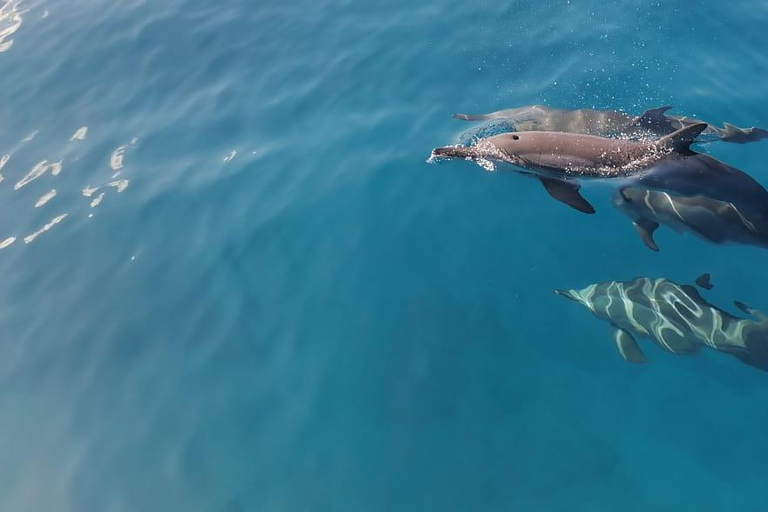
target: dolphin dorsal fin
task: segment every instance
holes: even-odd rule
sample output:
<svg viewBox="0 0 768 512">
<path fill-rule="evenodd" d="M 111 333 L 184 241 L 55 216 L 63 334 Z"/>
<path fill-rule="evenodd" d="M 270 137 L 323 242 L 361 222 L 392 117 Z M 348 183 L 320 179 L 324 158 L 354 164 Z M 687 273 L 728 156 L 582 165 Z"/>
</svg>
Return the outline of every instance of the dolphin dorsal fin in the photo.
<svg viewBox="0 0 768 512">
<path fill-rule="evenodd" d="M 686 154 L 693 154 L 689 146 L 696 141 L 696 137 L 709 127 L 707 123 L 700 122 L 686 126 L 674 132 L 659 139 L 659 145 L 666 146 L 679 153 Z"/>
<path fill-rule="evenodd" d="M 728 134 L 737 133 L 735 132 L 743 131 L 742 129 L 732 124 L 725 122 L 724 123 L 724 131 Z"/>
<path fill-rule="evenodd" d="M 665 112 L 671 109 L 673 106 L 663 106 L 657 108 L 649 109 L 644 112 L 633 120 L 633 125 L 650 126 L 652 127 L 657 126 L 662 126 L 669 123 L 669 118 L 665 117 Z"/>
<path fill-rule="evenodd" d="M 710 273 L 704 273 L 695 280 L 695 284 L 701 288 L 706 290 L 710 290 L 715 286 L 711 282 L 711 277 Z"/>
</svg>

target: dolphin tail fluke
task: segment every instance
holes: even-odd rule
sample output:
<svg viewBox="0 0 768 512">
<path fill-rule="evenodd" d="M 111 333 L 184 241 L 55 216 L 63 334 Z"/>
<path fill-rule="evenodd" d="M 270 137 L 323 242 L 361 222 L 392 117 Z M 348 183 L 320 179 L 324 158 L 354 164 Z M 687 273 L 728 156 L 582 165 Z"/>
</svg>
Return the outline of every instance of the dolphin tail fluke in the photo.
<svg viewBox="0 0 768 512">
<path fill-rule="evenodd" d="M 708 128 L 709 124 L 701 122 L 689 125 L 659 139 L 659 145 L 669 148 L 679 153 L 686 154 L 694 153 L 690 150 L 690 145 L 694 143 L 699 135 Z"/>
<path fill-rule="evenodd" d="M 719 135 L 721 140 L 726 142 L 745 143 L 755 142 L 768 137 L 768 130 L 756 127 L 748 128 L 741 128 L 729 123 L 724 123 L 724 129 L 715 129 Z"/>
<path fill-rule="evenodd" d="M 735 306 L 744 312 L 756 318 L 762 322 L 768 325 L 768 316 L 763 312 L 750 307 L 742 302 L 735 300 L 734 303 Z"/>
<path fill-rule="evenodd" d="M 581 212 L 588 214 L 595 214 L 595 209 L 579 192 L 580 186 L 574 183 L 556 179 L 544 177 L 539 177 L 540 180 L 549 194 L 555 199 Z"/>
<path fill-rule="evenodd" d="M 647 358 L 641 350 L 636 341 L 631 334 L 624 330 L 617 327 L 614 331 L 614 341 L 620 354 L 625 361 L 635 364 L 642 364 L 647 362 Z"/>
</svg>

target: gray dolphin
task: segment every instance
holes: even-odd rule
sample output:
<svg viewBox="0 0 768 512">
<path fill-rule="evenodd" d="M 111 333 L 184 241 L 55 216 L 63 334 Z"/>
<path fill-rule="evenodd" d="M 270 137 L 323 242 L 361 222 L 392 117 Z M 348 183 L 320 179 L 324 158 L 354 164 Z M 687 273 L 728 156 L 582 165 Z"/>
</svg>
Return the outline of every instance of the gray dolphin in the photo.
<svg viewBox="0 0 768 512">
<path fill-rule="evenodd" d="M 756 206 L 745 201 L 737 203 L 716 200 L 702 195 L 686 197 L 673 195 L 667 192 L 634 186 L 627 186 L 618 190 L 614 197 L 614 205 L 632 220 L 635 228 L 646 246 L 655 251 L 659 249 L 653 238 L 653 234 L 660 224 L 668 226 L 678 232 L 690 232 L 710 242 L 718 244 L 732 242 L 768 248 L 768 193 L 760 186 L 765 200 Z"/>
<path fill-rule="evenodd" d="M 552 197 L 583 213 L 594 213 L 594 207 L 579 194 L 580 185 L 573 179 L 580 177 L 612 178 L 626 177 L 637 171 L 649 168 L 655 163 L 674 153 L 682 157 L 694 154 L 689 147 L 707 126 L 704 122 L 682 128 L 657 140 L 639 141 L 560 132 L 523 132 L 506 133 L 482 139 L 475 146 L 454 146 L 440 147 L 433 150 L 432 157 L 460 158 L 498 162 L 512 165 L 524 172 L 535 174 Z"/>
<path fill-rule="evenodd" d="M 556 294 L 562 295 L 587 307 L 596 317 L 608 321 L 614 329 L 614 341 L 621 356 L 628 362 L 643 363 L 647 360 L 633 336 L 649 337 L 662 348 L 676 354 L 692 354 L 705 347 L 730 354 L 747 364 L 768 372 L 768 315 L 736 301 L 735 305 L 755 319 L 739 318 L 707 302 L 693 286 L 677 284 L 667 279 L 637 278 L 631 281 L 613 281 L 597 283 L 580 290 L 555 290 Z"/>
<path fill-rule="evenodd" d="M 708 155 L 694 152 L 673 151 L 664 157 L 652 162 L 643 172 L 635 175 L 633 181 L 634 185 L 650 189 L 665 191 L 682 196 L 704 196 L 714 200 L 733 203 L 739 206 L 740 210 L 762 211 L 768 200 L 768 192 L 751 176 Z"/>
<path fill-rule="evenodd" d="M 570 110 L 554 108 L 542 105 L 532 105 L 516 108 L 502 110 L 486 114 L 453 114 L 454 118 L 470 121 L 502 120 L 506 123 L 510 131 L 554 131 L 602 136 L 623 135 L 631 138 L 656 137 L 669 134 L 686 126 L 702 122 L 686 116 L 670 116 L 665 113 L 673 107 L 667 106 L 650 109 L 638 116 L 618 111 L 585 109 Z M 768 130 L 756 127 L 742 128 L 726 123 L 722 129 L 707 122 L 707 127 L 699 136 L 699 141 L 718 140 L 736 143 L 751 143 L 768 137 Z"/>
</svg>

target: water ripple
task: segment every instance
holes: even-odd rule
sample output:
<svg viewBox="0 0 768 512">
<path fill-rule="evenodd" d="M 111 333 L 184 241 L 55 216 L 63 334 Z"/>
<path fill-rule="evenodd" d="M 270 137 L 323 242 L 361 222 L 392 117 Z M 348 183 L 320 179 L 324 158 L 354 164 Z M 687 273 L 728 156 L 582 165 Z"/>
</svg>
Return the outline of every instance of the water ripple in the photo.
<svg viewBox="0 0 768 512">
<path fill-rule="evenodd" d="M 6 0 L 4 4 L 0 7 L 0 53 L 6 52 L 12 47 L 14 40 L 9 38 L 15 34 L 21 26 L 23 21 L 22 14 L 25 13 L 18 8 L 22 0 Z"/>
</svg>

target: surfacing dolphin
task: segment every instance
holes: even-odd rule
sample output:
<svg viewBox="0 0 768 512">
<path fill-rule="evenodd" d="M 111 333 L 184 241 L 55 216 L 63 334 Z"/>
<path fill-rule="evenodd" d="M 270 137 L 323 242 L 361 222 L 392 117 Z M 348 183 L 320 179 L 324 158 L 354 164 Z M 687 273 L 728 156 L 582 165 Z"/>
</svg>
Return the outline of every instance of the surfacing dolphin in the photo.
<svg viewBox="0 0 768 512">
<path fill-rule="evenodd" d="M 765 199 L 759 204 L 751 204 L 748 200 L 737 203 L 716 200 L 703 195 L 686 197 L 673 195 L 667 192 L 634 186 L 621 187 L 614 196 L 614 205 L 632 220 L 633 225 L 646 246 L 652 250 L 660 251 L 653 237 L 654 231 L 661 225 L 665 225 L 679 232 L 689 232 L 715 244 L 722 244 L 731 242 L 768 248 L 768 192 L 758 185 Z"/>
<path fill-rule="evenodd" d="M 506 133 L 483 139 L 473 146 L 450 146 L 433 149 L 432 157 L 460 158 L 489 161 L 513 165 L 524 172 L 535 174 L 552 197 L 584 213 L 595 213 L 594 207 L 579 193 L 580 186 L 575 178 L 591 177 L 600 178 L 623 178 L 645 169 L 673 154 L 682 156 L 695 155 L 689 147 L 707 126 L 704 122 L 695 125 L 687 126 L 658 140 L 639 141 L 560 132 L 536 132 Z"/>
<path fill-rule="evenodd" d="M 618 111 L 585 109 L 571 110 L 554 108 L 542 105 L 532 105 L 484 114 L 453 114 L 454 118 L 469 121 L 477 121 L 500 120 L 505 122 L 511 130 L 519 132 L 526 131 L 551 131 L 606 136 L 620 135 L 632 138 L 657 137 L 669 134 L 684 127 L 702 122 L 689 117 L 679 116 L 670 116 L 665 113 L 673 107 L 667 106 L 650 109 L 637 116 Z M 768 138 L 768 130 L 756 127 L 742 128 L 726 123 L 722 129 L 707 122 L 707 127 L 699 136 L 700 141 L 719 140 L 736 143 L 749 143 Z"/>
<path fill-rule="evenodd" d="M 597 283 L 580 290 L 554 290 L 558 294 L 584 305 L 595 316 L 610 323 L 614 329 L 613 338 L 621 357 L 630 363 L 645 363 L 647 360 L 633 336 L 649 337 L 664 349 L 675 354 L 693 354 L 703 347 L 730 354 L 748 365 L 768 371 L 768 315 L 735 301 L 737 307 L 755 319 L 748 319 L 736 317 L 706 301 L 693 286 L 677 284 L 667 279 L 637 278 L 631 281 L 613 281 Z"/>
</svg>

